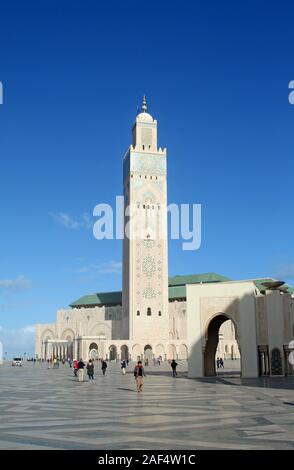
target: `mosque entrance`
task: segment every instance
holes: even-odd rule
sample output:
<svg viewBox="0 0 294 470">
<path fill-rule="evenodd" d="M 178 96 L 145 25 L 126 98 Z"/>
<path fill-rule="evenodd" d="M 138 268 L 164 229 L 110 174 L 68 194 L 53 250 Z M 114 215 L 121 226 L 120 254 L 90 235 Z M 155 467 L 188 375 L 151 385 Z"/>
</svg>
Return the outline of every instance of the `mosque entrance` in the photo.
<svg viewBox="0 0 294 470">
<path fill-rule="evenodd" d="M 126 345 L 122 345 L 121 348 L 121 360 L 129 360 L 129 351 L 127 346 Z"/>
<path fill-rule="evenodd" d="M 109 359 L 110 361 L 118 359 L 117 358 L 117 349 L 115 345 L 111 345 L 109 348 Z"/>
<path fill-rule="evenodd" d="M 235 325 L 227 315 L 222 314 L 218 314 L 209 323 L 206 334 L 206 341 L 203 360 L 204 360 L 204 376 L 229 375 L 241 375 L 241 360 L 237 340 L 237 334 Z M 232 329 L 231 336 L 231 342 L 235 344 L 222 344 L 222 339 L 223 335 L 221 332 L 225 327 L 231 329 Z"/>
<path fill-rule="evenodd" d="M 144 358 L 145 362 L 147 359 L 150 364 L 153 358 L 153 354 L 152 347 L 150 345 L 146 345 L 144 348 Z"/>
<path fill-rule="evenodd" d="M 89 356 L 90 358 L 96 360 L 94 359 L 98 358 L 98 345 L 95 343 L 91 343 L 89 347 Z"/>
</svg>

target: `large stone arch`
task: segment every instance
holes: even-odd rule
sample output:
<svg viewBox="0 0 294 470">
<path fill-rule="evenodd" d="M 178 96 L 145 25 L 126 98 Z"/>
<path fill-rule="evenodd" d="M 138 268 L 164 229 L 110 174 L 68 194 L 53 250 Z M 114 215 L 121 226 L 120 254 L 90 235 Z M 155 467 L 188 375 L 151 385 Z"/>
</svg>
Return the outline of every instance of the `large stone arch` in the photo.
<svg viewBox="0 0 294 470">
<path fill-rule="evenodd" d="M 151 361 L 153 358 L 153 352 L 152 345 L 149 344 L 149 343 L 144 346 L 144 358 L 146 362 L 146 360 Z"/>
<path fill-rule="evenodd" d="M 226 313 L 220 312 L 213 315 L 207 320 L 205 328 L 205 343 L 203 349 L 203 354 L 204 376 L 216 376 L 215 357 L 217 348 L 219 340 L 219 332 L 221 325 L 225 322 L 229 320 L 233 323 L 235 329 L 236 339 L 239 347 L 238 334 L 238 328 L 235 319 Z"/>
<path fill-rule="evenodd" d="M 117 346 L 113 344 L 109 346 L 109 360 L 116 360 L 118 356 L 117 353 Z"/>
<path fill-rule="evenodd" d="M 91 342 L 89 346 L 89 350 L 88 352 L 89 356 L 91 359 L 95 359 L 98 358 L 99 355 L 98 346 L 96 342 Z"/>
<path fill-rule="evenodd" d="M 128 346 L 124 344 L 124 345 L 121 346 L 120 351 L 121 360 L 129 360 L 129 350 Z"/>
<path fill-rule="evenodd" d="M 50 329 L 46 329 L 42 334 L 42 340 L 54 339 L 55 337 L 55 336 L 54 332 Z"/>
<path fill-rule="evenodd" d="M 70 338 L 71 341 L 73 341 L 73 340 L 75 336 L 75 335 L 74 331 L 70 328 L 66 328 L 62 333 L 61 335 L 61 339 L 66 339 Z"/>
<path fill-rule="evenodd" d="M 183 360 L 187 360 L 188 358 L 188 349 L 186 344 L 181 344 L 179 347 L 178 354 L 178 358 Z"/>
<path fill-rule="evenodd" d="M 163 361 L 165 357 L 165 349 L 163 345 L 161 344 L 159 344 L 155 346 L 154 351 L 156 358 L 161 357 Z"/>
<path fill-rule="evenodd" d="M 143 354 L 143 350 L 141 346 L 142 345 L 136 344 L 132 346 L 132 358 L 135 360 L 137 360 L 141 358 Z"/>
</svg>

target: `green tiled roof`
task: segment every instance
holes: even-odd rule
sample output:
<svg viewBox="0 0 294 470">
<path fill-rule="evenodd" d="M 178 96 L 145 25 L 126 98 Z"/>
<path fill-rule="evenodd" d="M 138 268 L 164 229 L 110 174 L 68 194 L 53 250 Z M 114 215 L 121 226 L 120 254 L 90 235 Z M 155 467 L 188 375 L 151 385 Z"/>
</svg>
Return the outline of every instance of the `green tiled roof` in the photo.
<svg viewBox="0 0 294 470">
<path fill-rule="evenodd" d="M 169 277 L 169 286 L 168 290 L 169 294 L 169 300 L 182 299 L 186 299 L 186 284 L 214 283 L 230 281 L 230 279 L 221 275 L 213 273 L 208 273 L 204 274 Z M 72 307 L 82 307 L 98 305 L 99 306 L 106 305 L 108 306 L 122 304 L 122 294 L 121 290 L 116 292 L 108 292 L 85 295 L 69 305 Z M 257 279 L 253 281 L 259 291 L 264 291 L 266 288 L 261 283 L 274 281 L 276 279 L 268 278 L 263 279 Z M 288 288 L 287 292 L 294 294 L 294 288 L 287 286 Z"/>
<path fill-rule="evenodd" d="M 171 300 L 179 298 L 186 298 L 186 284 L 204 283 L 213 282 L 218 282 L 229 281 L 230 279 L 220 275 L 213 273 L 208 273 L 204 274 L 194 275 L 179 276 L 169 277 L 169 299 Z M 80 298 L 74 302 L 69 305 L 72 307 L 81 307 L 97 305 L 97 306 L 108 305 L 116 305 L 122 303 L 122 292 L 107 292 L 103 293 L 97 293 L 86 295 Z"/>
<path fill-rule="evenodd" d="M 168 288 L 169 298 L 169 300 L 177 299 L 182 298 L 186 298 L 186 286 L 173 286 Z"/>
<path fill-rule="evenodd" d="M 202 274 L 192 275 L 187 275 L 183 276 L 177 275 L 169 278 L 169 286 L 179 286 L 189 284 L 201 283 L 218 282 L 230 281 L 231 279 L 228 278 L 224 276 L 214 273 L 206 273 Z"/>
<path fill-rule="evenodd" d="M 103 305 L 114 305 L 121 304 L 122 302 L 122 292 L 118 291 L 114 292 L 110 292 L 98 293 L 86 295 L 80 298 L 74 302 L 69 305 L 72 307 L 82 306 Z"/>
</svg>

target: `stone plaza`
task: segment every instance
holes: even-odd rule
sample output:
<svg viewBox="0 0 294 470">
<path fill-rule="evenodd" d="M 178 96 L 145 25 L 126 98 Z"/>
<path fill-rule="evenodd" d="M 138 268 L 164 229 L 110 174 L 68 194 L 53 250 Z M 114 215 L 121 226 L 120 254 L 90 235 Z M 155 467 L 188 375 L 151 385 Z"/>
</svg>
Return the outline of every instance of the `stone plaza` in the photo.
<svg viewBox="0 0 294 470">
<path fill-rule="evenodd" d="M 95 383 L 78 382 L 69 366 L 61 364 L 58 369 L 48 369 L 47 363 L 38 363 L 25 362 L 22 367 L 11 367 L 11 362 L 5 362 L 0 369 L 0 449 L 71 449 L 84 450 L 185 449 L 190 450 L 213 449 L 243 450 L 252 449 L 294 449 L 294 401 L 293 397 L 294 377 L 264 377 L 247 379 L 238 377 L 239 361 L 225 361 L 225 368 L 215 377 L 192 379 L 187 378 L 187 363 L 179 360 L 178 377 L 172 378 L 169 363 L 147 366 L 143 394 L 137 394 L 133 374 L 134 363 L 130 363 L 126 375 L 121 374 L 119 363 L 113 362 L 109 363 L 106 376 L 102 376 L 99 363 L 95 364 Z"/>
</svg>

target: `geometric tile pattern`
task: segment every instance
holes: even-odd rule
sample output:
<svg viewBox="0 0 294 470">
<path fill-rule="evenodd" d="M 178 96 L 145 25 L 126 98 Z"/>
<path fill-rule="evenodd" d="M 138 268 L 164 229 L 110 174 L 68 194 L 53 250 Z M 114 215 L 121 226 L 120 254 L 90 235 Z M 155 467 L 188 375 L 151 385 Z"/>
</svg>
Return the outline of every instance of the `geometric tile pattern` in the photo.
<svg viewBox="0 0 294 470">
<path fill-rule="evenodd" d="M 46 364 L 24 363 L 23 368 L 13 367 L 8 362 L 0 367 L 0 449 L 98 449 L 102 450 L 157 449 L 294 449 L 294 399 L 293 395 L 294 377 L 281 377 L 250 379 L 242 379 L 230 374 L 211 378 L 195 380 L 187 379 L 185 371 L 186 363 L 180 363 L 178 378 L 172 379 L 168 364 L 147 366 L 143 394 L 137 394 L 131 366 L 125 376 L 120 373 L 119 364 L 110 364 L 105 377 L 101 376 L 100 366 L 96 366 L 97 372 L 94 384 L 77 382 L 69 367 L 65 365 L 56 370 L 47 368 Z"/>
</svg>

